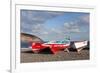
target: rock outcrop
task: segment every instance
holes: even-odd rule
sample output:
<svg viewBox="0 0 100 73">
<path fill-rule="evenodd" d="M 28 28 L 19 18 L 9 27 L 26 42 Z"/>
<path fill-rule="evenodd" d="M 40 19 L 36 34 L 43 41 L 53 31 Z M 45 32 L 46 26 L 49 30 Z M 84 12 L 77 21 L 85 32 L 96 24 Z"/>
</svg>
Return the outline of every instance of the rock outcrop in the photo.
<svg viewBox="0 0 100 73">
<path fill-rule="evenodd" d="M 43 42 L 43 40 L 38 37 L 37 36 L 25 33 L 21 33 L 21 41 L 28 42 Z"/>
<path fill-rule="evenodd" d="M 20 38 L 21 44 L 21 48 L 29 48 L 27 47 L 31 46 L 32 42 L 38 42 L 43 43 L 43 40 L 38 37 L 37 36 L 25 33 L 21 33 Z"/>
</svg>

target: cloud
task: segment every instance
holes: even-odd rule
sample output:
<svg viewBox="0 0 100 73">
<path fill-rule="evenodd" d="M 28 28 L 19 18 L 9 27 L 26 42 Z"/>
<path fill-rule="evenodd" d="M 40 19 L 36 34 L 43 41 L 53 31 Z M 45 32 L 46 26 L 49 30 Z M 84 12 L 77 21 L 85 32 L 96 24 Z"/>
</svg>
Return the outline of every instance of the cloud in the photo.
<svg viewBox="0 0 100 73">
<path fill-rule="evenodd" d="M 51 28 L 51 32 L 57 34 L 61 34 L 63 32 L 61 30 L 56 28 L 55 30 L 55 28 Z"/>
<path fill-rule="evenodd" d="M 72 21 L 70 22 L 65 22 L 63 25 L 64 31 L 67 32 L 72 32 L 76 33 L 81 32 L 79 27 L 76 22 Z"/>
<path fill-rule="evenodd" d="M 46 31 L 45 31 L 41 33 L 44 35 L 48 35 L 50 33 Z"/>
<path fill-rule="evenodd" d="M 88 24 L 89 20 L 89 15 L 83 15 L 83 14 L 74 18 L 74 15 L 73 18 L 71 18 L 72 14 L 70 15 L 67 14 L 67 15 L 65 14 L 67 17 L 68 15 L 68 20 L 67 18 L 63 20 L 65 21 L 64 22 L 60 24 L 60 22 L 59 24 L 59 26 L 56 26 L 60 28 L 54 28 L 52 24 L 52 27 L 48 27 L 50 26 L 50 20 L 53 19 L 57 18 L 58 16 L 58 19 L 60 15 L 61 16 L 62 19 L 63 17 L 61 15 L 65 15 L 64 14 L 64 12 L 57 12 L 43 11 L 27 10 L 21 10 L 21 32 L 24 32 L 36 35 L 37 36 L 38 36 L 44 40 L 45 39 L 54 40 L 58 39 L 62 39 L 64 38 L 71 33 L 76 34 L 74 35 L 81 33 L 79 32 L 83 32 L 84 27 L 84 25 L 87 26 L 89 26 L 84 24 Z M 49 24 L 46 25 L 46 22 L 49 21 Z M 61 21 L 54 20 L 56 21 L 54 22 L 59 22 Z M 54 24 L 57 25 L 58 25 L 58 24 Z M 83 29 L 81 29 L 82 27 Z"/>
<path fill-rule="evenodd" d="M 34 33 L 35 32 L 41 31 L 45 25 L 44 24 L 47 20 L 52 19 L 64 13 L 58 12 L 52 12 L 48 11 L 50 12 L 46 11 L 42 11 L 28 10 L 21 10 L 21 31 L 26 32 Z M 41 30 L 41 28 L 42 28 L 42 29 Z"/>
<path fill-rule="evenodd" d="M 70 32 L 73 32 L 77 33 L 82 32 L 77 28 L 73 29 L 71 29 Z"/>
<path fill-rule="evenodd" d="M 70 21 L 66 21 L 63 25 L 65 32 L 75 33 L 79 33 L 82 32 L 80 33 L 85 32 L 89 32 L 89 14 L 84 14 L 79 16 L 75 19 Z M 86 30 L 83 29 L 87 28 L 86 29 Z"/>
</svg>

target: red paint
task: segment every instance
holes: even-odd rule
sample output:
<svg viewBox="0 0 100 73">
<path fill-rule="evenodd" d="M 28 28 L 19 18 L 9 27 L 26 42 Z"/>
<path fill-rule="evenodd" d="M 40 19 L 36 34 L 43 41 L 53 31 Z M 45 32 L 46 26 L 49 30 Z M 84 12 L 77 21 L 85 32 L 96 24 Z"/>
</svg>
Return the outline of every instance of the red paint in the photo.
<svg viewBox="0 0 100 73">
<path fill-rule="evenodd" d="M 58 51 L 63 50 L 69 47 L 69 43 L 68 45 L 66 44 L 50 44 L 38 43 L 32 43 L 32 48 L 33 52 L 39 52 L 44 49 L 48 47 L 49 47 L 53 54 L 56 54 Z"/>
</svg>

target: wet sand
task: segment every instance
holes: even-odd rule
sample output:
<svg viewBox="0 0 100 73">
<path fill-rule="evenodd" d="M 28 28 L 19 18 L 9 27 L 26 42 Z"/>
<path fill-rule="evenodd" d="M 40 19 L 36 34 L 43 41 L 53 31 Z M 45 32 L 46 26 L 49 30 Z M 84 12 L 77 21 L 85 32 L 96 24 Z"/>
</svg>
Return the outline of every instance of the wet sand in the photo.
<svg viewBox="0 0 100 73">
<path fill-rule="evenodd" d="M 89 60 L 89 50 L 86 49 L 81 51 L 81 54 L 79 54 L 75 51 L 70 51 L 70 53 L 69 53 L 62 51 L 57 52 L 57 54 L 52 54 L 48 51 L 45 51 L 37 54 L 33 53 L 30 49 L 26 48 L 28 49 L 21 49 L 21 58 L 20 56 L 21 60 L 21 63 L 26 63 L 39 62 L 43 62 L 56 61 L 67 61 L 71 60 L 69 61 L 74 60 Z"/>
</svg>

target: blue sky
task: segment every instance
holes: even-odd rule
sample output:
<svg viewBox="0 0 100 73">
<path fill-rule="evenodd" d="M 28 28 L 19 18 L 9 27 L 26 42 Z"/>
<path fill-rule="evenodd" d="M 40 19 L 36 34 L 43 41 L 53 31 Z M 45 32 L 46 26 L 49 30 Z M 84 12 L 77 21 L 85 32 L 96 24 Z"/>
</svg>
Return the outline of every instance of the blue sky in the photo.
<svg viewBox="0 0 100 73">
<path fill-rule="evenodd" d="M 63 40 L 65 38 L 70 36 L 70 39 L 73 40 L 77 41 L 78 40 L 89 40 L 89 25 L 90 27 L 89 20 L 89 13 L 75 12 L 58 12 L 48 11 L 44 11 L 28 10 L 21 10 L 20 16 L 21 14 L 21 21 L 20 19 L 21 25 L 21 32 L 32 34 L 37 36 L 46 41 L 47 40 Z"/>
</svg>

